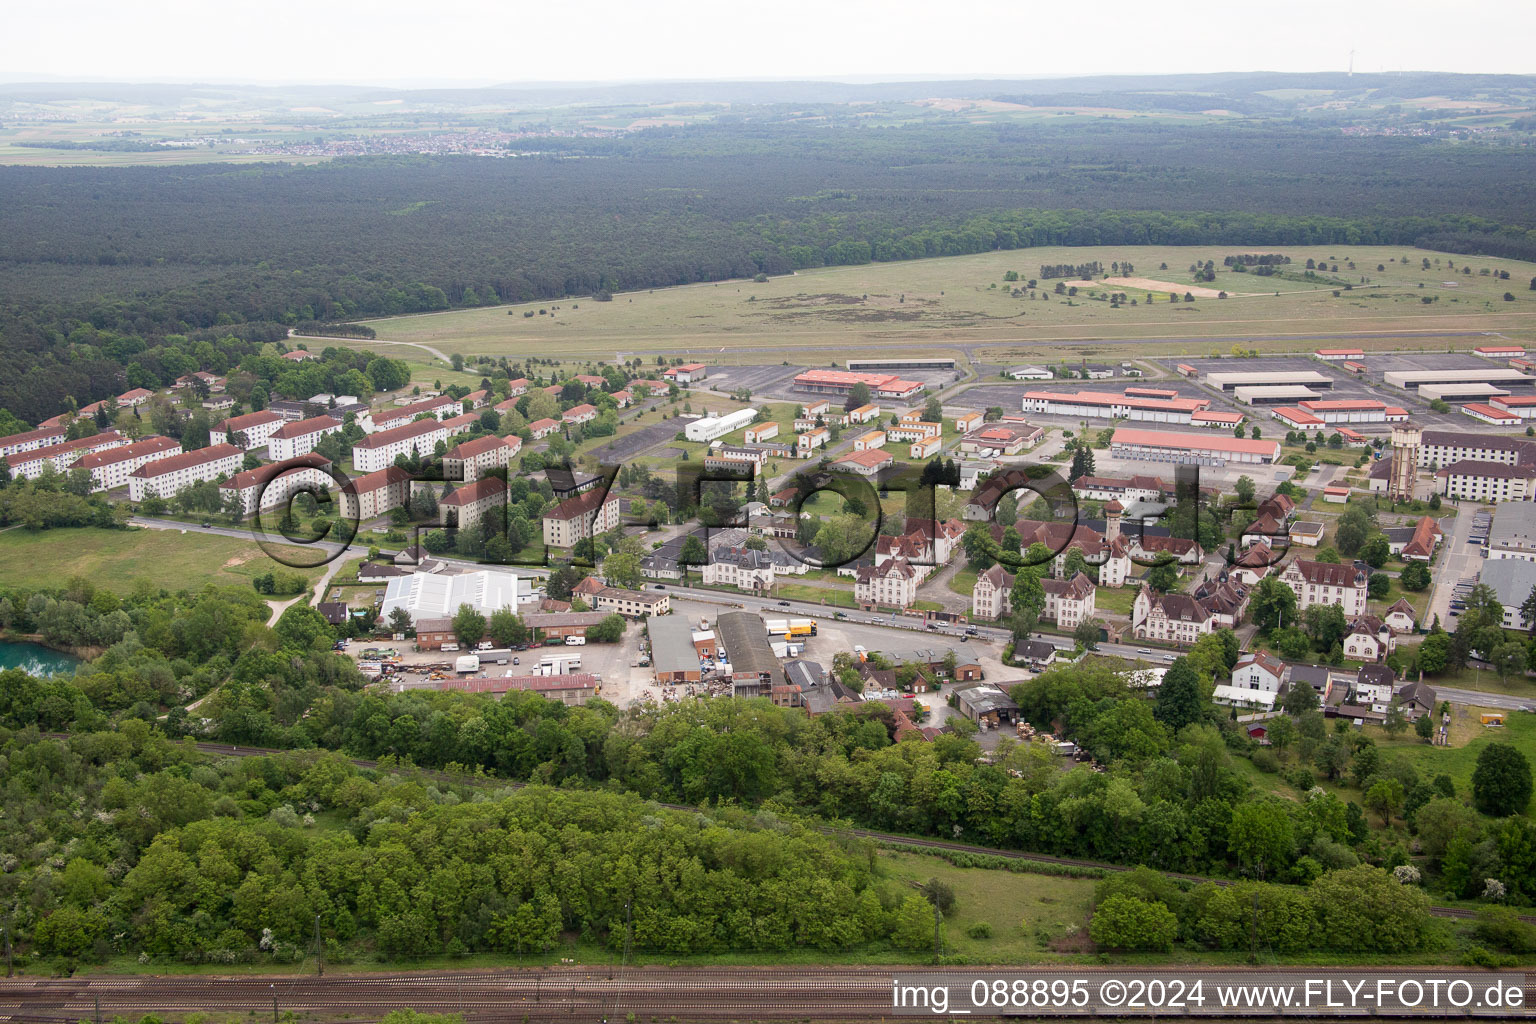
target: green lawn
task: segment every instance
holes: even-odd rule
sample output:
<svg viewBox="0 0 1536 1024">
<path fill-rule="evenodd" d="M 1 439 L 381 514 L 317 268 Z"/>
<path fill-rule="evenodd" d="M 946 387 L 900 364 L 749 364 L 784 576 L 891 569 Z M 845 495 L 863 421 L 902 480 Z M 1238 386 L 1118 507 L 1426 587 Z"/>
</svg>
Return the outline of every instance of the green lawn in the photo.
<svg viewBox="0 0 1536 1024">
<path fill-rule="evenodd" d="M 937 878 L 953 887 L 957 900 L 956 912 L 945 921 L 945 953 L 981 963 L 1016 963 L 1039 959 L 1050 950 L 1041 941 L 1059 937 L 1086 924 L 1095 881 L 1091 880 L 981 868 L 959 868 L 938 857 L 884 850 L 879 861 L 891 877 L 916 884 Z M 968 936 L 967 931 L 982 922 L 991 928 L 991 937 L 979 939 Z"/>
<path fill-rule="evenodd" d="M 1096 587 L 1095 606 L 1098 612 L 1129 617 L 1139 589 L 1129 585 L 1116 588 Z"/>
<path fill-rule="evenodd" d="M 28 587 L 57 587 L 76 574 L 92 580 L 98 587 L 129 594 L 140 581 L 147 581 L 153 588 L 170 590 L 199 589 L 208 584 L 248 586 L 252 578 L 271 570 L 299 573 L 312 582 L 324 569 L 290 568 L 271 559 L 254 540 L 157 529 L 102 530 L 90 528 L 71 528 L 29 532 L 17 528 L 0 532 L 0 559 L 8 585 Z"/>
<path fill-rule="evenodd" d="M 783 599 L 816 603 L 823 603 L 834 606 L 850 608 L 857 607 L 857 602 L 850 591 L 788 583 L 778 583 L 775 590 L 776 596 Z"/>
<path fill-rule="evenodd" d="M 957 571 L 950 579 L 948 583 L 948 589 L 955 593 L 970 597 L 974 588 L 978 574 L 975 570 L 965 568 Z"/>
</svg>

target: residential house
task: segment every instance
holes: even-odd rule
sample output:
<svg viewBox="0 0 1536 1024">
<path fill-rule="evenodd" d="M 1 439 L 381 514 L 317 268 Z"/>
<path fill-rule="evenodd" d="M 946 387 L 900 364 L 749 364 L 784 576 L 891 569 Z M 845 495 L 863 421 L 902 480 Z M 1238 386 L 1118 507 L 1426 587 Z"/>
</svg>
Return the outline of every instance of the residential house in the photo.
<svg viewBox="0 0 1536 1024">
<path fill-rule="evenodd" d="M 1011 613 L 1011 590 L 1015 577 L 1000 564 L 996 564 L 978 574 L 972 593 L 972 618 L 994 620 Z"/>
<path fill-rule="evenodd" d="M 559 421 L 549 418 L 542 418 L 531 422 L 528 426 L 531 438 L 535 440 L 541 439 L 559 431 L 561 426 Z"/>
<path fill-rule="evenodd" d="M 1159 593 L 1144 585 L 1135 599 L 1132 615 L 1132 629 L 1135 639 L 1162 641 L 1185 645 L 1193 644 L 1202 636 L 1219 628 L 1216 611 L 1190 595 L 1177 593 Z"/>
<path fill-rule="evenodd" d="M 1385 624 L 1396 633 L 1405 634 L 1416 632 L 1417 626 L 1417 615 L 1412 605 L 1404 597 L 1397 600 L 1387 611 L 1384 616 Z"/>
<path fill-rule="evenodd" d="M 1254 690 L 1278 693 L 1287 676 L 1287 665 L 1263 651 L 1242 654 L 1232 669 L 1230 686 L 1242 690 Z"/>
<path fill-rule="evenodd" d="M 1347 659 L 1371 662 L 1383 659 L 1396 648 L 1396 640 L 1392 631 L 1379 617 L 1367 614 L 1355 617 L 1350 623 L 1342 643 L 1343 651 Z"/>
<path fill-rule="evenodd" d="M 92 476 L 92 491 L 109 490 L 126 485 L 131 474 L 142 466 L 158 458 L 168 457 L 181 451 L 180 443 L 176 440 L 158 435 L 152 435 L 131 444 L 98 450 L 81 456 L 72 463 L 70 469 L 88 469 Z"/>
</svg>

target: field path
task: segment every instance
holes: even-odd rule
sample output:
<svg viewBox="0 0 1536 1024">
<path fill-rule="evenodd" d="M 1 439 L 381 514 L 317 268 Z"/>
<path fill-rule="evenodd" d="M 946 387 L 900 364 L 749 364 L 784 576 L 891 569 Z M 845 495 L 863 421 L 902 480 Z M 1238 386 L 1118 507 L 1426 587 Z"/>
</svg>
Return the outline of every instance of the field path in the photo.
<svg viewBox="0 0 1536 1024">
<path fill-rule="evenodd" d="M 1079 280 L 1065 282 L 1069 287 L 1088 288 L 1107 286 L 1174 293 L 1185 292 L 1192 294 L 1198 298 L 1219 298 L 1221 290 L 1192 285 L 1181 285 L 1174 283 L 1139 277 L 1110 277 L 1100 280 Z M 1264 293 L 1226 293 L 1230 295 L 1240 294 L 1251 295 Z"/>
<path fill-rule="evenodd" d="M 332 343 L 340 340 L 368 345 L 388 345 L 412 347 L 426 352 L 447 364 L 451 365 L 451 359 L 440 350 L 432 346 L 423 343 L 404 341 L 393 341 L 382 339 L 350 338 L 343 339 L 301 335 L 290 332 L 289 337 L 294 340 L 314 341 Z"/>
</svg>

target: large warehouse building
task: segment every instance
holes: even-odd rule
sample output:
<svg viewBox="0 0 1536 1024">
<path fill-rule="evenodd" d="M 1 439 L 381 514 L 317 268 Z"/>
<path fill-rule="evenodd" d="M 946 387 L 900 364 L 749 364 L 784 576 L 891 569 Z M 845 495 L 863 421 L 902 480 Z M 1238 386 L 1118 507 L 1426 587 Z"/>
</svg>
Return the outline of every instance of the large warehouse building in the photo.
<svg viewBox="0 0 1536 1024">
<path fill-rule="evenodd" d="M 917 370 L 933 371 L 954 370 L 956 366 L 955 358 L 893 357 L 891 358 L 849 358 L 846 363 L 847 369 L 851 371 L 884 371 Z"/>
<path fill-rule="evenodd" d="M 1506 389 L 1483 383 L 1441 383 L 1431 384 L 1425 383 L 1418 388 L 1419 396 L 1429 401 L 1440 400 L 1452 403 L 1485 401 L 1493 398 L 1507 396 L 1511 393 Z"/>
<path fill-rule="evenodd" d="M 1224 391 L 1230 391 L 1240 387 L 1261 386 L 1298 386 L 1322 389 L 1332 389 L 1334 380 L 1325 374 L 1315 370 L 1300 369 L 1283 371 L 1231 371 L 1207 372 L 1204 383 Z"/>
<path fill-rule="evenodd" d="M 519 612 L 519 605 L 526 605 L 536 600 L 532 590 L 532 580 L 504 570 L 482 570 L 455 576 L 418 572 L 389 580 L 379 617 L 386 622 L 395 608 L 405 608 L 415 622 L 424 618 L 451 618 L 465 603 L 485 617 L 504 607 Z"/>
<path fill-rule="evenodd" d="M 1506 367 L 1490 366 L 1485 368 L 1390 371 L 1383 374 L 1383 383 L 1407 390 L 1417 390 L 1425 385 L 1458 384 L 1487 384 L 1502 387 L 1527 387 L 1536 383 L 1536 379 L 1516 369 Z"/>
<path fill-rule="evenodd" d="M 1111 445 L 1112 454 L 1118 458 L 1189 465 L 1220 466 L 1233 463 L 1272 464 L 1280 458 L 1281 447 L 1278 441 L 1236 438 L 1209 432 L 1196 433 L 1120 428 L 1115 431 Z"/>
<path fill-rule="evenodd" d="M 1250 405 L 1292 405 L 1307 400 L 1314 400 L 1320 397 L 1319 392 L 1310 387 L 1299 385 L 1245 385 L 1233 388 L 1233 395 L 1238 402 Z"/>
<path fill-rule="evenodd" d="M 1096 391 L 1058 392 L 1032 390 L 1024 393 L 1021 404 L 1021 411 L 1089 418 L 1125 419 L 1178 424 L 1190 424 L 1192 413 L 1209 407 L 1208 399 L 1156 398 Z"/>
<path fill-rule="evenodd" d="M 855 384 L 864 383 L 873 397 L 898 399 L 914 397 L 924 388 L 922 382 L 905 380 L 894 374 L 878 373 L 861 373 L 833 370 L 808 370 L 794 377 L 794 389 L 807 392 L 844 395 L 850 394 Z"/>
</svg>

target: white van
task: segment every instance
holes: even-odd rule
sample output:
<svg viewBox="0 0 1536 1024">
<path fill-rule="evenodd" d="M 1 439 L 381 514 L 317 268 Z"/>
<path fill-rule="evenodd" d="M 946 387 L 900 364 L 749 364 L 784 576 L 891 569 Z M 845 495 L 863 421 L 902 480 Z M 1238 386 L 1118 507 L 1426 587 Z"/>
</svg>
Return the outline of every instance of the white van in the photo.
<svg viewBox="0 0 1536 1024">
<path fill-rule="evenodd" d="M 568 646 L 584 646 L 586 642 L 585 636 L 571 635 L 565 638 L 565 644 Z"/>
<path fill-rule="evenodd" d="M 455 643 L 446 643 L 441 646 L 440 650 L 447 652 L 454 652 L 459 650 L 459 645 Z"/>
</svg>

